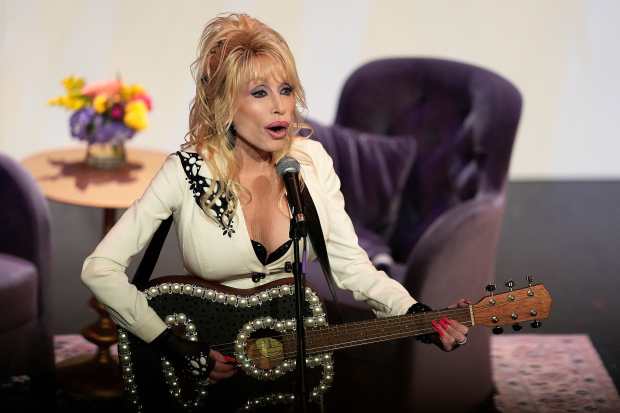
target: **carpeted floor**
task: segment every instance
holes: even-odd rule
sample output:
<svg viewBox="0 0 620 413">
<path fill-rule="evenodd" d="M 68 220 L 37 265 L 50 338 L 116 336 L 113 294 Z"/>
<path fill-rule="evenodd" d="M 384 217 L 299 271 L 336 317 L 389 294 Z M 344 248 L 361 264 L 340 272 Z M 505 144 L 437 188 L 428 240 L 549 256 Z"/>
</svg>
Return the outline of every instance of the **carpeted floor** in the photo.
<svg viewBox="0 0 620 413">
<path fill-rule="evenodd" d="M 55 357 L 56 365 L 70 358 L 78 356 L 87 353 L 94 353 L 96 346 L 86 340 L 80 335 L 57 335 L 54 337 Z M 113 356 L 117 357 L 117 346 L 115 345 L 111 347 L 111 352 Z"/>
<path fill-rule="evenodd" d="M 616 413 L 620 412 L 620 402 L 617 390 L 587 335 L 527 335 L 493 336 L 492 349 L 492 357 L 495 381 L 498 393 L 495 399 L 496 408 L 503 413 L 535 413 L 594 412 Z"/>
<path fill-rule="evenodd" d="M 494 372 L 494 379 L 498 392 L 495 398 L 496 408 L 503 413 L 540 413 L 585 412 L 620 413 L 620 401 L 617 390 L 587 335 L 518 335 L 514 334 L 509 336 L 492 337 L 492 357 Z M 94 351 L 94 346 L 78 335 L 64 335 L 55 337 L 56 361 L 60 362 L 74 356 Z M 87 412 L 119 411 L 123 406 L 117 401 L 112 401 L 104 404 L 73 401 L 60 393 L 59 404 L 64 412 L 74 411 Z M 2 400 L 19 400 L 27 395 L 28 379 L 19 377 L 0 386 L 0 394 Z"/>
</svg>

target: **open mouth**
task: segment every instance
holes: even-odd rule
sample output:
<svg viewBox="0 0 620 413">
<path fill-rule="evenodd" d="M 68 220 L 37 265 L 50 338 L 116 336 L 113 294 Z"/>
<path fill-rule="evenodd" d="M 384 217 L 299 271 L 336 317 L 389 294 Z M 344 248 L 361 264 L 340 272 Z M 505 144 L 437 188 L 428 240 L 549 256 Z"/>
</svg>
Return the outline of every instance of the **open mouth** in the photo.
<svg viewBox="0 0 620 413">
<path fill-rule="evenodd" d="M 265 129 L 267 130 L 270 135 L 276 138 L 281 138 L 286 136 L 288 128 L 288 126 L 287 122 L 272 122 L 274 123 L 268 125 Z"/>
<path fill-rule="evenodd" d="M 280 133 L 287 130 L 285 129 L 287 128 L 280 126 L 277 126 L 273 127 L 268 127 L 267 129 L 271 131 L 276 133 Z"/>
</svg>

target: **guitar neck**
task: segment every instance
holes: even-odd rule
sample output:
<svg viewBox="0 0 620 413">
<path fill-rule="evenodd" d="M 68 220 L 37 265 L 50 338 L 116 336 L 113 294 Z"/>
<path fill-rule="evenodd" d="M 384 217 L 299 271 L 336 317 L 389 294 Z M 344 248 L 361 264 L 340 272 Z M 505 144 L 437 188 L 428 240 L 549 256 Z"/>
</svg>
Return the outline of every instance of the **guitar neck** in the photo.
<svg viewBox="0 0 620 413">
<path fill-rule="evenodd" d="M 430 321 L 446 317 L 456 320 L 467 326 L 472 326 L 471 312 L 469 307 L 464 308 L 449 309 L 412 315 L 407 315 L 349 323 L 306 330 L 306 347 L 309 354 L 331 351 L 404 338 L 417 336 L 435 332 Z M 293 335 L 284 342 L 288 350 L 295 351 L 295 336 Z"/>
</svg>

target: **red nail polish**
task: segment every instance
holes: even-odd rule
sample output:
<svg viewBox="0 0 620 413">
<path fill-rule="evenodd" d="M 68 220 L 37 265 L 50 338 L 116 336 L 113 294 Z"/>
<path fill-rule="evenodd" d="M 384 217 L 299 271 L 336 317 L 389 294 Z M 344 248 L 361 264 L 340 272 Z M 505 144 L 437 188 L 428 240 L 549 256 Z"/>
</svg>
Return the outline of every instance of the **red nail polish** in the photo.
<svg viewBox="0 0 620 413">
<path fill-rule="evenodd" d="M 434 320 L 432 320 L 432 324 L 433 328 L 439 335 L 443 337 L 445 334 L 443 330 L 439 327 L 439 323 L 438 323 Z"/>
</svg>

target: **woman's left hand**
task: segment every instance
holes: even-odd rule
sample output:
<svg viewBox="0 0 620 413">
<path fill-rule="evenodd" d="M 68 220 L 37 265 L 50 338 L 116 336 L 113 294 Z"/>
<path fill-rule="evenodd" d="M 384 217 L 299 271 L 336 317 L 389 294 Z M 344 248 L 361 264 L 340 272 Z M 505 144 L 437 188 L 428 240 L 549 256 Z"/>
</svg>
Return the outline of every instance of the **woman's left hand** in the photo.
<svg viewBox="0 0 620 413">
<path fill-rule="evenodd" d="M 439 335 L 441 345 L 445 351 L 451 351 L 460 346 L 464 345 L 467 341 L 467 335 L 469 328 L 455 320 L 446 317 L 438 320 L 433 320 L 432 323 L 433 328 Z M 468 307 L 471 303 L 465 299 L 460 299 L 457 303 L 450 306 L 447 308 Z"/>
</svg>

